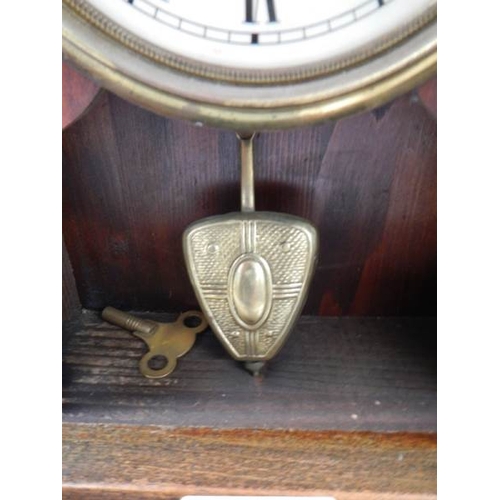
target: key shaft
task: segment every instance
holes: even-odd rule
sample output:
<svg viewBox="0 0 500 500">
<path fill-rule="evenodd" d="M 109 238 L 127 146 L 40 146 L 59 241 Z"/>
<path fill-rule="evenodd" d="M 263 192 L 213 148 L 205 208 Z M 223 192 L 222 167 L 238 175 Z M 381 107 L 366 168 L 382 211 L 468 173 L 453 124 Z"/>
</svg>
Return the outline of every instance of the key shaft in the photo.
<svg viewBox="0 0 500 500">
<path fill-rule="evenodd" d="M 120 327 L 133 332 L 135 331 L 147 335 L 151 335 L 158 326 L 158 324 L 154 322 L 137 318 L 130 314 L 118 310 L 112 307 L 106 307 L 102 313 L 102 317 L 107 321 Z"/>
</svg>

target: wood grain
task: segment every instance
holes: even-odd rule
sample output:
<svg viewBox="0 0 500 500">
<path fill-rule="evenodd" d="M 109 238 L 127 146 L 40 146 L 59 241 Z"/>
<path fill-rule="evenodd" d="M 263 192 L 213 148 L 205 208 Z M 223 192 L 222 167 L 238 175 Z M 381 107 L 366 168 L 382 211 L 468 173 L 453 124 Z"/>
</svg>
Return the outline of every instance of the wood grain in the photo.
<svg viewBox="0 0 500 500">
<path fill-rule="evenodd" d="M 174 373 L 168 378 L 153 380 L 143 378 L 138 369 L 139 360 L 146 351 L 145 344 L 127 332 L 102 321 L 93 313 L 85 312 L 83 320 L 83 328 L 69 336 L 64 356 L 63 419 L 67 422 L 108 423 L 185 427 L 291 429 L 394 432 L 436 432 L 436 384 L 435 319 L 413 318 L 386 318 L 380 319 L 303 317 L 278 356 L 269 363 L 262 378 L 253 378 L 243 369 L 241 364 L 231 359 L 210 331 L 200 334 L 192 350 L 180 360 Z M 170 316 L 149 314 L 145 317 L 166 320 Z"/>
<path fill-rule="evenodd" d="M 177 499 L 186 494 L 261 495 L 332 495 L 338 500 L 411 500 L 436 498 L 436 435 L 410 434 L 389 434 L 287 431 L 188 429 L 169 429 L 160 427 L 122 426 L 111 424 L 64 424 L 63 429 L 63 497 L 67 499 L 138 499 L 166 498 Z"/>
<path fill-rule="evenodd" d="M 62 64 L 62 126 L 63 130 L 68 127 L 82 116 L 87 111 L 101 88 L 94 82 L 64 61 Z"/>
<path fill-rule="evenodd" d="M 413 92 L 379 109 L 342 120 L 294 130 L 258 134 L 255 144 L 257 209 L 287 212 L 310 219 L 319 229 L 321 241 L 319 264 L 305 312 L 309 314 L 336 315 L 434 315 L 436 311 L 436 122 Z M 181 246 L 182 231 L 194 220 L 239 209 L 239 150 L 234 134 L 161 117 L 131 105 L 109 93 L 104 93 L 90 112 L 63 134 L 63 229 L 83 307 L 97 310 L 109 305 L 128 310 L 177 311 L 197 306 L 184 265 Z"/>
<path fill-rule="evenodd" d="M 80 317 L 82 309 L 78 295 L 71 265 L 65 244 L 63 240 L 62 251 L 62 317 L 63 321 L 70 321 Z"/>
</svg>

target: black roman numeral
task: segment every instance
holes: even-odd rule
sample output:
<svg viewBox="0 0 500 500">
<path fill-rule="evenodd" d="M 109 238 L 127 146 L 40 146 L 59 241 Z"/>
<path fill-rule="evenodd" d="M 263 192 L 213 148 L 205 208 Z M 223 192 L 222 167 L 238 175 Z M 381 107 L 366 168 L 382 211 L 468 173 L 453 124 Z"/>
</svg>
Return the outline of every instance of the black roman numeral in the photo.
<svg viewBox="0 0 500 500">
<path fill-rule="evenodd" d="M 252 23 L 256 23 L 257 11 L 259 4 L 259 0 L 245 0 L 245 22 Z M 274 0 L 266 0 L 267 9 L 268 17 L 269 22 L 277 22 L 276 12 L 274 4 Z"/>
<path fill-rule="evenodd" d="M 269 22 L 275 22 L 277 21 L 276 17 L 276 13 L 274 4 L 274 0 L 267 0 L 267 5 L 269 20 Z"/>
</svg>

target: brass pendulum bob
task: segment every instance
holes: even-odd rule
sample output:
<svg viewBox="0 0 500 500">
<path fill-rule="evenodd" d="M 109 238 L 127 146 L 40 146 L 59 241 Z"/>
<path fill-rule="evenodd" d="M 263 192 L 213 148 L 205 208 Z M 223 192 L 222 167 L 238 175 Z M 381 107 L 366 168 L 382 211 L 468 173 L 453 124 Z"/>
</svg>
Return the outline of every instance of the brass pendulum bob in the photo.
<svg viewBox="0 0 500 500">
<path fill-rule="evenodd" d="M 213 331 L 233 358 L 245 362 L 245 368 L 255 375 L 260 373 L 265 363 L 278 353 L 291 331 L 303 308 L 317 259 L 318 239 L 315 227 L 303 218 L 281 213 L 256 211 L 254 202 L 253 135 L 238 135 L 241 146 L 241 212 L 232 213 L 205 218 L 192 224 L 185 230 L 183 240 L 184 255 L 189 275 L 201 308 Z"/>
</svg>

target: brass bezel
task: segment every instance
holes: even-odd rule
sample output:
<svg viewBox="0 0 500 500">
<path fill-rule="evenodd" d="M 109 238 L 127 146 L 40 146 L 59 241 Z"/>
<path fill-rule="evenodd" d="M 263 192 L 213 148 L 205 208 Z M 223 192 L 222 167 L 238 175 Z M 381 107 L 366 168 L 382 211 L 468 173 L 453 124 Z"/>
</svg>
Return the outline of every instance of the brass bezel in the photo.
<svg viewBox="0 0 500 500">
<path fill-rule="evenodd" d="M 230 71 L 196 75 L 191 67 L 170 63 L 168 58 L 160 57 L 157 53 L 125 43 L 131 36 L 111 22 L 107 22 L 84 0 L 63 0 L 63 51 L 66 57 L 87 72 L 103 86 L 128 100 L 160 114 L 168 115 L 224 128 L 245 131 L 287 128 L 339 117 L 378 106 L 421 83 L 435 73 L 437 56 L 435 7 L 431 7 L 414 26 L 403 27 L 400 34 L 386 43 L 380 50 L 346 62 L 346 67 L 324 65 L 320 68 L 306 68 L 301 72 L 290 72 L 290 81 L 284 82 L 282 74 L 274 76 L 270 74 L 246 80 L 235 73 L 233 80 Z M 293 88 L 293 92 L 283 92 L 284 86 Z"/>
</svg>

